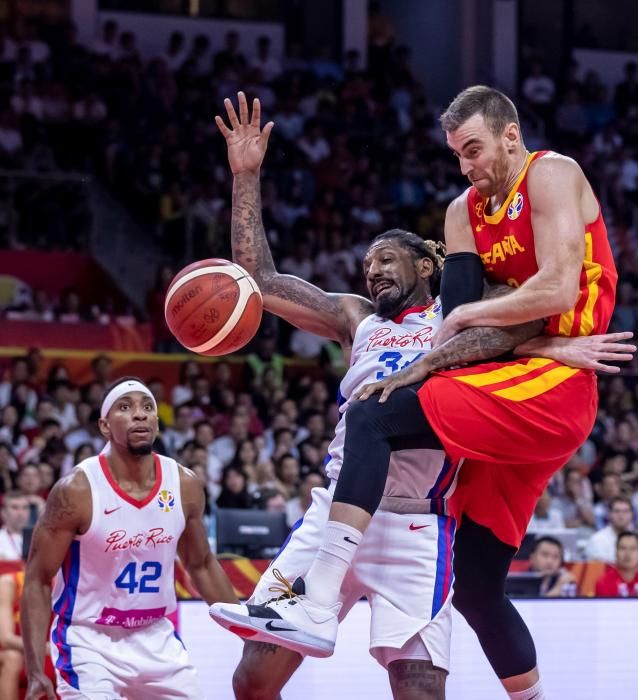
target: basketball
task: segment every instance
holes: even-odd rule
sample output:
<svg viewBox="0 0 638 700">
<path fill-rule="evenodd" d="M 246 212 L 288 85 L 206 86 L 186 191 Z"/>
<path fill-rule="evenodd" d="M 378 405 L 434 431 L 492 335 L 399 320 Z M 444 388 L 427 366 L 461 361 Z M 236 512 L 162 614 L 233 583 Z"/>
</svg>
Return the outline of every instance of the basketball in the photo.
<svg viewBox="0 0 638 700">
<path fill-rule="evenodd" d="M 235 263 L 222 259 L 205 259 L 191 264 L 180 271 L 171 282 L 166 293 L 165 306 L 165 316 L 168 327 L 176 338 L 186 349 L 202 355 L 217 356 L 229 354 L 243 347 L 253 338 L 260 324 L 263 309 L 262 296 L 257 284 L 248 272 Z"/>
</svg>

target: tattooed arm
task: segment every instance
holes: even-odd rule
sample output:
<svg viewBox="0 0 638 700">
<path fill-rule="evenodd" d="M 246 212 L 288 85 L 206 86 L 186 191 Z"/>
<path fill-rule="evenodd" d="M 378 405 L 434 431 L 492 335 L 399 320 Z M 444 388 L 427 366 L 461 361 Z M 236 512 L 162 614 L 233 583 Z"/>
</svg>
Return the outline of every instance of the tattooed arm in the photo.
<svg viewBox="0 0 638 700">
<path fill-rule="evenodd" d="M 328 293 L 298 277 L 277 273 L 265 233 L 261 213 L 260 172 L 273 122 L 268 122 L 261 131 L 259 99 L 254 101 L 251 119 L 244 93 L 238 94 L 239 118 L 230 100 L 224 100 L 231 130 L 218 115 L 216 122 L 227 143 L 229 163 L 234 176 L 231 231 L 233 260 L 247 270 L 255 279 L 262 293 L 266 309 L 304 330 L 338 341 L 346 348 L 350 346 L 356 327 L 364 317 L 372 313 L 372 302 L 357 295 Z"/>
<path fill-rule="evenodd" d="M 26 567 L 20 615 L 29 690 L 27 698 L 37 698 L 44 696 L 53 700 L 56 696 L 43 670 L 48 631 L 48 622 L 51 612 L 51 581 L 60 567 L 75 536 L 87 530 L 91 521 L 91 498 L 89 484 L 83 472 L 76 471 L 57 482 L 48 498 L 45 511 L 34 529 L 29 556 Z"/>
<path fill-rule="evenodd" d="M 519 345 L 542 333 L 544 326 L 544 322 L 539 320 L 508 327 L 477 327 L 465 329 L 407 368 L 381 381 L 366 385 L 360 389 L 355 398 L 365 400 L 375 393 L 381 392 L 380 403 L 384 402 L 394 389 L 423 381 L 433 371 L 458 365 L 492 359 L 512 350 Z M 512 292 L 510 288 L 504 285 L 489 287 L 484 296 L 493 298 Z"/>
</svg>

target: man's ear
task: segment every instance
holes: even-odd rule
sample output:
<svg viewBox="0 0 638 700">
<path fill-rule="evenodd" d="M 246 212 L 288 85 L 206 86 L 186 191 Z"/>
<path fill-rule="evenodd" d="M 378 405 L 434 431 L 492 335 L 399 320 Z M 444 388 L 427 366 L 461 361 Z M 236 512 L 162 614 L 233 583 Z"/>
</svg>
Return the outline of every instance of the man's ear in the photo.
<svg viewBox="0 0 638 700">
<path fill-rule="evenodd" d="M 107 441 L 111 439 L 111 433 L 110 428 L 106 419 L 104 418 L 99 418 L 98 423 L 98 427 L 102 435 Z"/>
<path fill-rule="evenodd" d="M 422 279 L 426 279 L 431 277 L 434 271 L 434 264 L 432 260 L 427 257 L 423 257 L 418 261 L 417 270 L 419 275 Z"/>
</svg>

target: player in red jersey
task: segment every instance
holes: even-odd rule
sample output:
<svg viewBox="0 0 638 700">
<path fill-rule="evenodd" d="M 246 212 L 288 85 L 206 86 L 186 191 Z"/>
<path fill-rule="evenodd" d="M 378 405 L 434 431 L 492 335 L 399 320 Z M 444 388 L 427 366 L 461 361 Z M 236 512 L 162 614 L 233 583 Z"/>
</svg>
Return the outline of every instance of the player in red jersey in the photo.
<svg viewBox="0 0 638 700">
<path fill-rule="evenodd" d="M 330 514 L 331 539 L 326 538 L 307 576 L 294 582 L 295 597 L 244 612 L 247 632 L 276 630 L 267 638 L 289 648 L 312 648 L 315 639 L 335 641 L 338 590 L 382 493 L 391 452 L 398 442 L 434 434 L 452 456 L 461 455 L 472 462 L 460 472 L 469 474 L 453 512 L 462 519 L 455 546 L 455 604 L 473 627 L 489 660 L 510 696 L 519 700 L 542 700 L 544 696 L 536 668 L 536 654 L 530 632 L 504 593 L 505 576 L 536 501 L 550 477 L 587 438 L 596 412 L 596 384 L 592 369 L 605 369 L 599 360 L 630 359 L 635 347 L 624 349 L 602 337 L 612 312 L 616 275 L 597 201 L 577 163 L 556 154 L 529 154 L 523 144 L 515 106 L 500 92 L 477 86 L 456 97 L 441 120 L 449 142 L 473 186 L 450 206 L 446 219 L 446 237 L 452 253 L 446 261 L 442 293 L 444 309 L 449 315 L 438 335 L 438 350 L 391 378 L 362 389 L 361 399 L 381 390 L 381 399 L 354 403 L 344 416 L 348 427 L 343 465 Z M 535 339 L 519 350 L 524 359 L 437 373 L 424 384 L 423 380 L 439 368 L 455 365 L 454 337 L 462 329 L 490 326 L 507 326 L 548 318 L 548 331 L 558 337 Z M 485 277 L 517 287 L 508 296 L 480 301 Z M 398 292 L 388 279 L 380 293 L 390 296 Z"/>
</svg>

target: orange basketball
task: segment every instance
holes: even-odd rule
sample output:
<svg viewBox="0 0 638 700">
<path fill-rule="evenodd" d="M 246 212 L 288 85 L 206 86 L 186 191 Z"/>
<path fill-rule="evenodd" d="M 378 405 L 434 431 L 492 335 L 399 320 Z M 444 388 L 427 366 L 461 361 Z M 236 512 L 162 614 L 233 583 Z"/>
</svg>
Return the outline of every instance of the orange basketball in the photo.
<svg viewBox="0 0 638 700">
<path fill-rule="evenodd" d="M 223 259 L 206 259 L 187 266 L 174 277 L 166 293 L 165 306 L 165 315 L 168 326 L 173 334 L 185 348 L 199 354 L 216 356 L 230 354 L 247 344 L 254 336 L 260 324 L 263 308 L 261 292 L 251 275 L 238 265 Z"/>
</svg>

